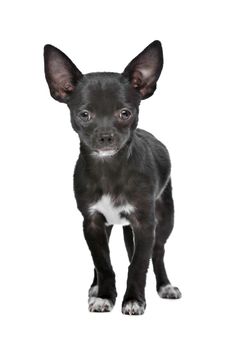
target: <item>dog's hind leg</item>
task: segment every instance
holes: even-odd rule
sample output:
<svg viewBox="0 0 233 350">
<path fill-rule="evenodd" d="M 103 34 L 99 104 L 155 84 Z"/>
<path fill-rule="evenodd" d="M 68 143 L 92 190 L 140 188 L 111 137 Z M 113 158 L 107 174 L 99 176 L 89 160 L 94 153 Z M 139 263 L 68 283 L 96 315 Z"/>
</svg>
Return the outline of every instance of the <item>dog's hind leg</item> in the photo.
<svg viewBox="0 0 233 350">
<path fill-rule="evenodd" d="M 176 299 L 181 298 L 181 293 L 177 287 L 173 287 L 170 282 L 167 276 L 166 270 L 164 264 L 164 255 L 165 251 L 164 246 L 168 238 L 172 231 L 174 223 L 174 207 L 172 195 L 172 190 L 171 181 L 169 181 L 164 191 L 161 196 L 156 202 L 156 217 L 157 221 L 156 230 L 156 235 L 152 258 L 154 271 L 156 276 L 157 284 L 157 292 L 161 298 Z"/>
</svg>

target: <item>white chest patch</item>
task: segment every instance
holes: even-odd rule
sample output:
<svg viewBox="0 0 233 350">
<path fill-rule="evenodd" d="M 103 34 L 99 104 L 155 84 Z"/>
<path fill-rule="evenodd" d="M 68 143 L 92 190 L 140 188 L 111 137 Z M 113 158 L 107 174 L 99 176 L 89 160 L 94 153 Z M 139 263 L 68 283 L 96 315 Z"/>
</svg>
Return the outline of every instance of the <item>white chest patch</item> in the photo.
<svg viewBox="0 0 233 350">
<path fill-rule="evenodd" d="M 123 212 L 129 214 L 133 212 L 134 208 L 131 204 L 127 203 L 124 205 L 119 206 L 115 206 L 114 202 L 112 200 L 110 195 L 103 195 L 98 202 L 97 202 L 93 204 L 89 207 L 89 212 L 92 214 L 96 211 L 100 213 L 105 217 L 107 222 L 106 224 L 109 225 L 119 224 L 122 225 L 128 225 L 129 223 L 127 219 L 121 217 L 121 213 Z"/>
</svg>

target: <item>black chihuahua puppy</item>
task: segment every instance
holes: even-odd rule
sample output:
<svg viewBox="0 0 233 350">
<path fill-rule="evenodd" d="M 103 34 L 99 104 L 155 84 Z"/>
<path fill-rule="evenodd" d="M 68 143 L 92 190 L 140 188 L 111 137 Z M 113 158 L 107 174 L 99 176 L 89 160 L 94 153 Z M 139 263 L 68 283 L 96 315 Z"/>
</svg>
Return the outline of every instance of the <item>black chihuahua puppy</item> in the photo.
<svg viewBox="0 0 233 350">
<path fill-rule="evenodd" d="M 74 189 L 77 205 L 84 218 L 83 226 L 85 239 L 91 252 L 95 268 L 93 282 L 89 291 L 89 311 L 94 312 L 107 312 L 112 310 L 116 300 L 115 275 L 111 264 L 108 244 L 113 224 L 123 224 L 124 238 L 129 260 L 127 287 L 122 304 L 122 313 L 130 315 L 140 315 L 144 313 L 146 305 L 144 292 L 149 261 L 152 257 L 154 271 L 156 276 L 158 294 L 163 298 L 176 299 L 182 297 L 179 289 L 171 285 L 164 266 L 164 245 L 173 228 L 174 212 L 170 174 L 171 166 L 168 152 L 164 145 L 148 132 L 137 128 L 140 102 L 153 94 L 163 66 L 163 55 L 160 41 L 154 41 L 128 64 L 122 74 L 114 73 L 92 73 L 83 75 L 70 59 L 62 52 L 53 46 L 47 44 L 44 49 L 45 74 L 52 97 L 67 104 L 70 110 L 72 127 L 80 136 L 80 155 L 75 168 L 74 177 Z"/>
</svg>

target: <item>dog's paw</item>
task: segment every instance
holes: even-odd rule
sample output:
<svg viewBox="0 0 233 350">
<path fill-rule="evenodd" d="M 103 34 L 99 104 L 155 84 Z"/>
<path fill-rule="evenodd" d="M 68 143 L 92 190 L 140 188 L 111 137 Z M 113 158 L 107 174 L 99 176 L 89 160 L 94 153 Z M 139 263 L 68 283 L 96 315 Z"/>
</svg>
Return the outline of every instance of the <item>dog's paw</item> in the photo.
<svg viewBox="0 0 233 350">
<path fill-rule="evenodd" d="M 140 303 L 136 300 L 129 300 L 131 301 L 124 302 L 122 306 L 122 313 L 126 315 L 140 315 L 144 314 L 145 309 L 146 305 L 146 303 Z"/>
<path fill-rule="evenodd" d="M 162 286 L 159 288 L 158 293 L 161 298 L 170 299 L 177 299 L 181 298 L 182 295 L 180 291 L 177 287 L 171 286 L 173 285 L 167 284 L 169 285 Z"/>
<path fill-rule="evenodd" d="M 89 311 L 92 312 L 110 312 L 113 308 L 114 305 L 113 304 L 110 299 L 105 299 L 97 297 L 92 297 L 94 296 L 90 297 L 88 302 L 89 306 Z"/>
</svg>

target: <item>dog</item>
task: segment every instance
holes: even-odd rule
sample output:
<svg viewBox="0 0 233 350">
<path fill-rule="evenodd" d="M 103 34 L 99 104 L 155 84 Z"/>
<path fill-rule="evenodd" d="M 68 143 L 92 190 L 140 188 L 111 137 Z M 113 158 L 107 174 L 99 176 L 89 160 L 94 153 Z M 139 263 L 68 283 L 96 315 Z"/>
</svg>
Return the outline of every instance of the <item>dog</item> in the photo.
<svg viewBox="0 0 233 350">
<path fill-rule="evenodd" d="M 170 171 L 171 167 L 169 154 L 166 147 L 150 133 L 137 127 L 140 101 L 153 95 L 163 67 L 163 53 L 160 41 L 155 40 L 128 64 L 122 73 L 98 72 L 84 75 L 64 53 L 52 45 L 45 45 L 44 50 L 45 75 L 52 97 L 56 100 L 67 104 L 70 111 L 72 128 L 78 133 L 80 140 L 80 154 L 74 172 L 74 190 L 77 206 L 84 218 L 83 225 L 84 236 L 91 253 L 94 264 L 94 279 L 89 291 L 89 312 L 108 312 L 112 310 L 116 299 L 115 275 L 110 261 L 109 240 L 113 225 L 120 223 L 123 227 L 124 239 L 130 263 L 128 270 L 127 288 L 122 303 L 122 313 L 129 315 L 142 315 L 146 309 L 145 292 L 146 276 L 150 259 L 152 259 L 157 285 L 157 292 L 161 298 L 176 299 L 181 298 L 181 291 L 176 287 L 172 286 L 168 278 L 164 264 L 164 246 L 173 228 L 174 218 L 174 209 Z"/>
</svg>

